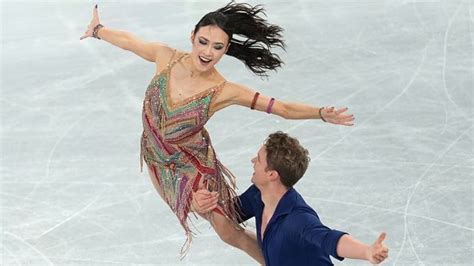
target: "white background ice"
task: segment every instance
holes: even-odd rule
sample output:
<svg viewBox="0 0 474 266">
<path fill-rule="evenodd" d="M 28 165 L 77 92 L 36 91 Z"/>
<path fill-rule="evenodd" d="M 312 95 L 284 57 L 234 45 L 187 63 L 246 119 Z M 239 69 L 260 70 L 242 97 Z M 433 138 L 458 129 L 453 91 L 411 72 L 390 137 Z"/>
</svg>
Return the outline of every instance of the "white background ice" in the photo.
<svg viewBox="0 0 474 266">
<path fill-rule="evenodd" d="M 261 1 L 266 7 L 269 21 L 285 28 L 287 52 L 278 51 L 287 64 L 267 80 L 258 79 L 234 58 L 224 58 L 218 68 L 230 80 L 244 84 L 277 99 L 319 105 L 347 106 L 356 117 L 355 127 L 332 126 L 318 121 L 292 121 L 238 107 L 231 107 L 215 115 L 208 125 L 219 158 L 237 175 L 240 193 L 249 186 L 252 171 L 250 160 L 268 134 L 281 129 L 299 138 L 310 151 L 313 160 L 307 173 L 296 187 L 329 227 L 349 232 L 366 243 L 373 242 L 381 231 L 386 231 L 390 255 L 385 265 L 473 265 L 473 147 L 474 5 L 472 1 L 407 1 L 347 0 L 341 1 Z M 139 172 L 139 139 L 141 132 L 141 103 L 145 89 L 155 70 L 153 65 L 130 53 L 94 39 L 79 40 L 89 21 L 94 1 L 2 1 L 1 114 L 1 265 L 256 265 L 247 255 L 223 243 L 204 220 L 194 221 L 199 231 L 189 253 L 181 262 L 178 255 L 185 236 L 175 217 L 155 192 L 146 172 Z M 184 50 L 190 50 L 189 34 L 201 16 L 224 5 L 227 1 L 98 1 L 101 20 L 108 27 L 130 31 L 144 39 L 161 41 Z M 370 265 L 364 262 L 345 260 L 343 265 Z"/>
</svg>

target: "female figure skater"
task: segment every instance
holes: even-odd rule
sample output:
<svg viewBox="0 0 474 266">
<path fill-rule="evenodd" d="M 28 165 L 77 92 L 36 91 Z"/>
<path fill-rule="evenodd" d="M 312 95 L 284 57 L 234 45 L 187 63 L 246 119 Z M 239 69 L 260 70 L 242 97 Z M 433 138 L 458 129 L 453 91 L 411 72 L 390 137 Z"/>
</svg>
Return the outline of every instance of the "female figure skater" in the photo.
<svg viewBox="0 0 474 266">
<path fill-rule="evenodd" d="M 144 41 L 127 32 L 110 29 L 100 24 L 97 6 L 93 9 L 93 16 L 87 30 L 81 39 L 92 37 L 108 42 L 113 45 L 132 52 L 146 60 L 155 63 L 157 73 L 152 79 L 145 93 L 142 116 L 144 129 L 141 140 L 141 160 L 146 162 L 153 183 L 158 192 L 178 218 L 187 235 L 187 240 L 181 251 L 182 256 L 186 253 L 192 238 L 192 233 L 187 221 L 191 206 L 192 192 L 202 188 L 217 192 L 220 198 L 219 206 L 209 217 L 215 230 L 223 241 L 246 252 L 260 263 L 265 263 L 254 234 L 238 227 L 238 213 L 231 200 L 236 196 L 234 178 L 216 157 L 209 135 L 204 126 L 210 117 L 216 112 L 224 108 L 235 104 L 278 115 L 287 119 L 321 119 L 326 122 L 348 126 L 353 124 L 354 117 L 345 113 L 348 109 L 320 108 L 298 103 L 286 103 L 260 94 L 242 85 L 227 81 L 214 67 L 225 53 L 240 60 L 254 73 L 260 76 L 265 76 L 268 70 L 274 70 L 281 66 L 282 62 L 278 56 L 269 50 L 275 46 L 284 48 L 284 42 L 281 35 L 282 30 L 279 26 L 268 24 L 266 20 L 260 16 L 264 11 L 263 7 L 231 2 L 225 6 L 204 16 L 196 25 L 191 35 L 192 49 L 190 53 L 179 51 L 160 43 Z"/>
</svg>

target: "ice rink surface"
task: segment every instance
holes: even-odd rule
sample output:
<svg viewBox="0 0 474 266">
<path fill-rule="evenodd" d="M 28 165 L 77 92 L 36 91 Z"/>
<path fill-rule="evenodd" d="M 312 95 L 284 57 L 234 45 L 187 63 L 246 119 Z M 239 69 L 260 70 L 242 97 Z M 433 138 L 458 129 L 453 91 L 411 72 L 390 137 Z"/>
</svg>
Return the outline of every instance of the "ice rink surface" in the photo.
<svg viewBox="0 0 474 266">
<path fill-rule="evenodd" d="M 309 149 L 312 159 L 309 169 L 296 188 L 319 214 L 325 225 L 347 232 L 367 243 L 373 242 L 381 231 L 386 231 L 390 255 L 385 265 L 473 265 L 473 179 L 474 1 L 355 1 L 251 1 L 265 5 L 269 21 L 283 27 L 288 51 L 279 51 L 286 64 L 277 72 L 271 72 L 268 80 L 256 77 L 235 59 L 226 56 L 217 67 L 229 80 L 240 83 L 280 100 L 303 102 L 316 105 L 347 106 L 356 117 L 356 125 L 352 127 L 335 126 L 312 120 L 293 121 L 239 107 L 231 107 L 216 114 L 207 125 L 219 158 L 238 178 L 239 192 L 250 186 L 251 160 L 269 132 L 283 130 L 298 138 Z M 2 1 L 1 114 L 1 265 L 256 265 L 246 254 L 223 243 L 204 220 L 193 220 L 198 232 L 188 256 L 179 261 L 179 251 L 186 238 L 176 218 L 156 193 L 146 172 L 139 169 L 139 140 L 141 132 L 141 105 L 145 90 L 155 71 L 154 66 L 131 53 L 94 39 L 79 40 L 91 17 L 93 1 Z M 189 34 L 202 15 L 224 5 L 227 1 L 98 1 L 101 22 L 108 27 L 129 31 L 146 40 L 157 40 L 184 50 L 190 50 Z M 364 262 L 351 260 L 333 261 L 337 265 L 371 265 Z"/>
</svg>

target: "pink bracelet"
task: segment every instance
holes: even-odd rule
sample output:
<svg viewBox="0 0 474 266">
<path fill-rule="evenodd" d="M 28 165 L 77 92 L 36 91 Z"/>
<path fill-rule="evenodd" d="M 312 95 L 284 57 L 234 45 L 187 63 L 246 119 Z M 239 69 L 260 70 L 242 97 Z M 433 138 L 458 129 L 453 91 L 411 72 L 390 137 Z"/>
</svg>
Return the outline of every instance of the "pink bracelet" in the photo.
<svg viewBox="0 0 474 266">
<path fill-rule="evenodd" d="M 269 115 L 271 113 L 273 104 L 274 104 L 275 99 L 273 98 L 271 98 L 267 107 L 266 111 Z"/>
</svg>

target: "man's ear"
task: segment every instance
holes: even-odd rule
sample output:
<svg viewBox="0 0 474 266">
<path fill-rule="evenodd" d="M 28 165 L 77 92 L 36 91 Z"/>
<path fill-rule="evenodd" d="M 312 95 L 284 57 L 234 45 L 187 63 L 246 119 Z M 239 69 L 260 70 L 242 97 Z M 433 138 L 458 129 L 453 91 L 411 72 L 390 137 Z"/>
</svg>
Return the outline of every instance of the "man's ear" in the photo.
<svg viewBox="0 0 474 266">
<path fill-rule="evenodd" d="M 276 181 L 280 179 L 280 177 L 277 171 L 275 170 L 270 170 L 269 181 L 274 182 L 272 181 Z"/>
</svg>

